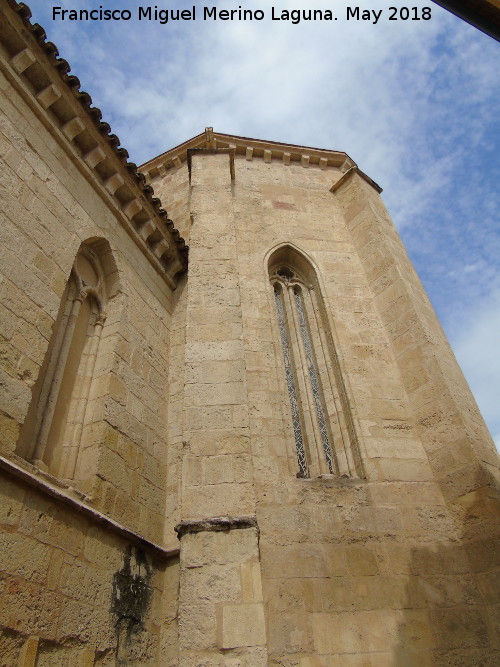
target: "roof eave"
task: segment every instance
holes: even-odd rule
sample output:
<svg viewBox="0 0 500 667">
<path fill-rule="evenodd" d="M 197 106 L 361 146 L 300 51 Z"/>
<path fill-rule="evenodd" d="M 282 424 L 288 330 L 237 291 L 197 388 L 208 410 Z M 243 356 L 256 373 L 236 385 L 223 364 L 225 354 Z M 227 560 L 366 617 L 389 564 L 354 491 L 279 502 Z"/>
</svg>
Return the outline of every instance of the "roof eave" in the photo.
<svg viewBox="0 0 500 667">
<path fill-rule="evenodd" d="M 324 169 L 331 167 L 338 169 L 344 172 L 357 165 L 345 152 L 329 150 L 298 145 L 244 137 L 216 132 L 211 128 L 206 128 L 204 132 L 140 165 L 139 169 L 150 179 L 159 175 L 162 171 L 177 167 L 187 162 L 189 151 L 193 149 L 205 148 L 210 149 L 233 149 L 236 156 L 243 156 L 248 160 L 259 158 L 266 162 L 279 161 L 286 165 L 296 161 L 304 166 L 316 165 Z"/>
</svg>

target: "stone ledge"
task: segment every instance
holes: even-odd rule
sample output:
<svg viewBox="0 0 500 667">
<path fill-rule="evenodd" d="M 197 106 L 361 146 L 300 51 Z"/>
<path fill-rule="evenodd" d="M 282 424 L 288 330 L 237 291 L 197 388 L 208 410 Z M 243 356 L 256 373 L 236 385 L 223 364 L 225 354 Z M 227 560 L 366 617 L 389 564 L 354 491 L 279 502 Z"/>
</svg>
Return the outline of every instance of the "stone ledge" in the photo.
<svg viewBox="0 0 500 667">
<path fill-rule="evenodd" d="M 202 532 L 215 532 L 228 531 L 234 529 L 242 529 L 255 528 L 258 530 L 257 518 L 254 514 L 249 516 L 235 517 L 228 516 L 207 518 L 203 519 L 182 521 L 174 527 L 179 539 L 186 534 Z"/>
<path fill-rule="evenodd" d="M 179 549 L 168 550 L 151 541 L 91 507 L 83 502 L 76 496 L 77 492 L 72 488 L 50 476 L 41 473 L 37 474 L 36 467 L 26 462 L 26 467 L 4 457 L 0 455 L 0 468 L 16 478 L 60 502 L 67 505 L 74 510 L 84 515 L 92 521 L 98 523 L 132 543 L 141 547 L 156 557 L 164 560 L 176 557 L 179 553 Z"/>
</svg>

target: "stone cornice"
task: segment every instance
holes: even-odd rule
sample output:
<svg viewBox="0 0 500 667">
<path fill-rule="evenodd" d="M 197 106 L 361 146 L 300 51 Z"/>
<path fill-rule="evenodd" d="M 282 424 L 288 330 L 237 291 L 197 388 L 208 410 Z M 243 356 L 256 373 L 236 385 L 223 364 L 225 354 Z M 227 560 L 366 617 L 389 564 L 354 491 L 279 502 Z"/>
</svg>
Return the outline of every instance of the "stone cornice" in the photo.
<svg viewBox="0 0 500 667">
<path fill-rule="evenodd" d="M 256 528 L 258 531 L 258 524 L 255 514 L 248 516 L 234 517 L 228 516 L 216 517 L 193 520 L 188 520 L 182 521 L 174 527 L 179 539 L 186 534 L 202 532 L 216 532 L 227 531 L 235 529 L 241 529 Z"/>
<path fill-rule="evenodd" d="M 356 173 L 380 194 L 382 192 L 382 188 L 367 175 L 356 166 L 353 166 L 346 172 L 334 183 L 330 189 L 330 192 L 334 193 L 344 184 Z"/>
<path fill-rule="evenodd" d="M 102 112 L 92 105 L 91 97 L 81 89 L 78 78 L 68 74 L 70 68 L 67 62 L 59 57 L 57 47 L 46 39 L 45 31 L 38 25 L 30 22 L 31 13 L 28 7 L 13 0 L 0 0 L 1 43 L 0 48 L 2 70 L 9 81 L 31 107 L 36 115 L 70 156 L 77 167 L 84 174 L 91 185 L 115 212 L 117 218 L 141 249 L 151 264 L 163 275 L 170 286 L 175 288 L 177 275 L 187 268 L 187 246 L 153 192 L 134 163 L 128 161 L 128 153 L 120 144 L 118 137 L 111 133 L 110 126 L 101 120 Z"/>
<path fill-rule="evenodd" d="M 356 165 L 352 159 L 344 152 L 327 150 L 269 141 L 260 140 L 214 132 L 212 128 L 206 128 L 204 132 L 143 164 L 139 167 L 149 181 L 165 175 L 169 170 L 177 168 L 189 161 L 190 152 L 197 149 L 212 150 L 232 150 L 235 156 L 250 161 L 257 159 L 267 163 L 274 162 L 281 162 L 285 167 L 293 163 L 299 164 L 305 168 L 313 166 L 323 169 L 334 168 L 343 172 Z"/>
</svg>

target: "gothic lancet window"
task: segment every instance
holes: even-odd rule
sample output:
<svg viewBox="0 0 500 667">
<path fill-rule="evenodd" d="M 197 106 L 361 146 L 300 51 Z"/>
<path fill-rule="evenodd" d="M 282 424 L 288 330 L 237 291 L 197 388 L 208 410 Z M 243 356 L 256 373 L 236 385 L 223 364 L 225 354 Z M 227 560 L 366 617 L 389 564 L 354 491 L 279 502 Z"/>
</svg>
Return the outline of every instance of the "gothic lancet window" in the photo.
<svg viewBox="0 0 500 667">
<path fill-rule="evenodd" d="M 53 475 L 67 479 L 77 479 L 77 468 L 89 398 L 103 326 L 106 318 L 105 309 L 109 294 L 109 281 L 104 270 L 100 255 L 106 252 L 103 241 L 81 246 L 77 255 L 63 297 L 51 340 L 37 381 L 33 389 L 33 396 L 16 451 Z"/>
<path fill-rule="evenodd" d="M 269 265 L 269 276 L 273 288 L 278 327 L 298 470 L 297 477 L 309 477 L 319 474 L 342 476 L 362 476 L 362 467 L 350 408 L 316 274 L 312 266 L 304 256 L 290 246 L 280 247 L 272 256 Z"/>
</svg>

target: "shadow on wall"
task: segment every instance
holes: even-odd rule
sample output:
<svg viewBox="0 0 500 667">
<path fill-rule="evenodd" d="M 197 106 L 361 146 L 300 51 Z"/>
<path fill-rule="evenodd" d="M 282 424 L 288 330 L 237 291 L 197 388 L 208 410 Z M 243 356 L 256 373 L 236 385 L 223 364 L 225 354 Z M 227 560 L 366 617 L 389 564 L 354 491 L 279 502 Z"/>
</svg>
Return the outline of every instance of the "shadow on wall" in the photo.
<svg viewBox="0 0 500 667">
<path fill-rule="evenodd" d="M 500 585 L 499 494 L 491 486 L 483 486 L 450 505 L 449 509 L 462 527 L 462 539 L 439 546 L 413 548 L 408 566 L 407 605 L 397 626 L 398 645 L 395 651 L 395 665 L 403 667 L 497 667 L 500 663 Z"/>
</svg>

